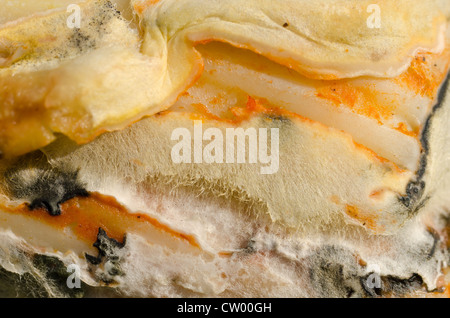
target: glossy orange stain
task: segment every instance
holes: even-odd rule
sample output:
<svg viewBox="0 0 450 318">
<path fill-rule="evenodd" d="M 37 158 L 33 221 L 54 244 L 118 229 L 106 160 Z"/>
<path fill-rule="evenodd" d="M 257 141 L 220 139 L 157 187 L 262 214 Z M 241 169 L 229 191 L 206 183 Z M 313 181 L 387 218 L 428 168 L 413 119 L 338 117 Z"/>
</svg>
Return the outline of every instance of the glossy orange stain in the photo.
<svg viewBox="0 0 450 318">
<path fill-rule="evenodd" d="M 61 231 L 69 229 L 81 240 L 91 243 L 96 241 L 99 227 L 104 229 L 108 236 L 122 242 L 126 233 L 131 232 L 136 229 L 145 230 L 156 230 L 169 235 L 174 238 L 184 241 L 195 247 L 199 248 L 199 245 L 194 237 L 174 230 L 154 218 L 142 213 L 131 213 L 113 197 L 96 193 L 92 193 L 87 197 L 76 197 L 66 202 L 61 205 L 61 215 L 57 216 L 51 216 L 45 209 L 38 209 L 31 211 L 25 203 L 16 208 L 10 209 L 2 207 L 2 210 L 11 213 L 20 214 L 49 225 Z"/>
</svg>

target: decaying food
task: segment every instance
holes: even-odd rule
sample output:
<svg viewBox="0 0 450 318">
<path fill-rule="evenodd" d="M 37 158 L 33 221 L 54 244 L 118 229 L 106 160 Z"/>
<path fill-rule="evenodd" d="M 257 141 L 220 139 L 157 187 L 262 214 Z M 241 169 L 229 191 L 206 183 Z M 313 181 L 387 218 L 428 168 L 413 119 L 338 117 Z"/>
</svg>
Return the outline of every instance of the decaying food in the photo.
<svg viewBox="0 0 450 318">
<path fill-rule="evenodd" d="M 0 293 L 39 296 L 244 297 L 448 297 L 450 288 L 449 250 L 450 218 L 450 94 L 449 80 L 450 50 L 450 5 L 444 0 L 379 1 L 381 27 L 368 27 L 370 1 L 318 0 L 174 0 L 0 1 L 0 110 L 0 286 Z M 80 268 L 81 288 L 72 290 L 66 285 L 67 267 L 73 264 Z M 74 17 L 67 7 L 76 4 L 82 23 L 73 29 L 66 22 Z M 190 136 L 180 153 L 173 150 L 185 141 L 180 131 Z M 227 136 L 231 131 L 244 133 L 243 139 Z M 17 282 L 26 280 L 28 289 Z"/>
</svg>

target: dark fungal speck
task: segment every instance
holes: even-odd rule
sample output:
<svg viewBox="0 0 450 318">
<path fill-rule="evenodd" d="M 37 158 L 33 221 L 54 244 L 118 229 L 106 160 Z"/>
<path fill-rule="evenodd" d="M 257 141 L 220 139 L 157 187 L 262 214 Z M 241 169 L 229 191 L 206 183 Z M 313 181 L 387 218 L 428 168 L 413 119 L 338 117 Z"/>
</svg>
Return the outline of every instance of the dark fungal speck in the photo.
<svg viewBox="0 0 450 318">
<path fill-rule="evenodd" d="M 390 275 L 382 276 L 376 273 L 372 272 L 360 278 L 360 283 L 362 288 L 366 294 L 365 296 L 374 298 L 390 296 L 398 297 L 402 297 L 412 292 L 422 289 L 424 286 L 423 280 L 421 276 L 415 273 L 410 277 L 405 279 Z"/>
<path fill-rule="evenodd" d="M 433 257 L 436 252 L 438 245 L 438 244 L 440 241 L 440 236 L 434 229 L 430 228 L 426 230 L 429 233 L 433 240 L 433 243 L 428 253 L 427 254 L 427 260 L 429 260 Z"/>
<path fill-rule="evenodd" d="M 13 168 L 5 172 L 5 178 L 7 181 L 7 188 L 14 198 L 28 200 L 30 210 L 34 210 L 40 208 L 46 209 L 50 215 L 57 216 L 61 214 L 60 205 L 65 202 L 77 196 L 85 197 L 90 195 L 85 187 L 78 179 L 78 171 L 63 171 L 59 169 L 47 167 L 37 167 L 29 168 L 23 167 Z"/>
<path fill-rule="evenodd" d="M 78 53 L 82 53 L 92 49 L 96 49 L 98 44 L 97 42 L 106 34 L 111 33 L 110 26 L 111 21 L 119 19 L 123 20 L 123 18 L 120 11 L 116 9 L 115 5 L 109 1 L 105 1 L 103 6 L 96 8 L 97 9 L 95 13 L 86 18 L 86 21 L 83 20 L 81 29 L 73 29 L 73 32 L 69 35 L 68 40 L 71 48 L 75 48 Z M 83 27 L 83 25 L 87 25 L 90 27 Z"/>
<path fill-rule="evenodd" d="M 242 251 L 247 254 L 253 254 L 257 252 L 256 243 L 254 240 L 250 239 L 247 243 L 247 245 Z"/>
<path fill-rule="evenodd" d="M 350 263 L 342 264 L 342 259 L 351 259 L 356 261 L 354 255 L 349 251 L 338 246 L 326 245 L 309 256 L 305 261 L 310 264 L 309 275 L 314 287 L 316 293 L 316 297 L 335 297 L 339 298 L 350 297 L 362 297 L 365 293 L 359 283 L 360 279 L 358 275 L 356 264 L 354 266 Z"/>
<path fill-rule="evenodd" d="M 414 273 L 410 278 L 404 279 L 389 275 L 382 277 L 382 287 L 381 294 L 382 296 L 387 295 L 403 296 L 404 295 L 418 290 L 424 287 L 424 283 L 422 278 L 419 274 Z"/>
<path fill-rule="evenodd" d="M 284 28 L 288 27 L 289 25 L 286 21 L 283 25 Z"/>
<path fill-rule="evenodd" d="M 86 253 L 85 256 L 87 261 L 91 264 L 97 266 L 103 263 L 109 265 L 104 267 L 108 269 L 105 273 L 101 274 L 99 278 L 108 285 L 114 281 L 114 276 L 123 276 L 124 274 L 120 268 L 121 254 L 120 250 L 124 248 L 126 243 L 126 237 L 123 238 L 123 244 L 114 239 L 108 236 L 104 229 L 100 228 L 99 227 L 96 241 L 93 245 L 98 251 L 98 256 L 93 256 Z"/>
<path fill-rule="evenodd" d="M 430 149 L 430 145 L 429 143 L 431 126 L 434 116 L 444 103 L 445 100 L 450 79 L 450 74 L 447 74 L 447 76 L 439 91 L 437 101 L 426 121 L 422 132 L 420 141 L 422 146 L 422 153 L 420 159 L 419 167 L 416 173 L 415 180 L 411 181 L 407 186 L 405 195 L 398 198 L 401 203 L 406 207 L 411 214 L 416 213 L 426 202 L 427 198 L 422 199 L 423 194 L 425 191 L 425 183 L 423 180 L 428 162 L 428 157 Z"/>
<path fill-rule="evenodd" d="M 264 116 L 265 118 L 270 120 L 274 122 L 281 122 L 286 123 L 290 122 L 290 119 L 285 116 L 272 114 L 265 114 Z"/>
<path fill-rule="evenodd" d="M 76 49 L 80 52 L 84 52 L 86 50 L 87 50 L 95 48 L 96 44 L 95 40 L 88 35 L 84 33 L 79 29 L 74 29 L 73 33 L 72 34 L 69 39 L 69 41 L 73 47 L 78 48 Z"/>
</svg>

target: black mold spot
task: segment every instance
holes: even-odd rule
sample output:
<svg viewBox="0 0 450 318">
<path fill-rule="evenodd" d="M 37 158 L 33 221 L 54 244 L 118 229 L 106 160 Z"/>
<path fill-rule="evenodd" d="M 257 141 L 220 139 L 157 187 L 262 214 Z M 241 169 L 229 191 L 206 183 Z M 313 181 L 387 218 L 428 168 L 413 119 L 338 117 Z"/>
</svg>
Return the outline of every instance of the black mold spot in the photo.
<svg viewBox="0 0 450 318">
<path fill-rule="evenodd" d="M 367 283 L 370 279 L 369 276 L 378 274 L 370 273 L 364 277 L 361 277 L 360 281 L 362 286 L 368 297 L 380 297 L 389 296 L 400 297 L 418 290 L 425 288 L 423 280 L 421 276 L 415 273 L 410 277 L 406 279 L 401 278 L 389 275 L 387 276 L 379 276 L 380 286 L 374 287 L 369 287 Z"/>
<path fill-rule="evenodd" d="M 96 41 L 88 35 L 84 33 L 79 29 L 74 29 L 74 30 L 69 40 L 72 46 L 77 48 L 79 52 L 82 52 L 88 49 L 91 49 L 96 47 Z"/>
<path fill-rule="evenodd" d="M 311 267 L 309 274 L 312 283 L 319 297 L 371 297 L 375 298 L 388 296 L 399 297 L 421 290 L 427 290 L 422 278 L 419 274 L 415 273 L 410 278 L 402 278 L 390 275 L 380 275 L 374 272 L 366 274 L 361 272 L 361 266 L 356 261 L 354 254 L 347 250 L 336 246 L 326 246 L 304 261 Z"/>
<path fill-rule="evenodd" d="M 430 250 L 427 255 L 427 260 L 429 260 L 433 257 L 436 252 L 437 246 L 440 240 L 440 237 L 438 233 L 433 229 L 430 228 L 426 230 L 431 236 L 433 239 L 433 244 Z"/>
<path fill-rule="evenodd" d="M 289 25 L 286 21 L 283 25 L 284 28 L 288 27 Z"/>
<path fill-rule="evenodd" d="M 109 237 L 103 229 L 99 228 L 96 242 L 92 245 L 98 249 L 98 253 L 97 257 L 90 255 L 86 253 L 85 256 L 88 262 L 92 264 L 97 266 L 104 262 L 104 264 L 110 266 L 104 266 L 108 271 L 99 278 L 108 284 L 113 282 L 113 276 L 120 276 L 124 275 L 120 267 L 121 256 L 119 255 L 121 254 L 120 250 L 124 248 L 126 243 L 126 237 L 123 238 L 123 244 L 114 239 Z"/>
<path fill-rule="evenodd" d="M 367 283 L 370 279 L 370 275 L 378 275 L 373 273 L 370 273 L 364 277 L 361 277 L 360 281 L 362 286 L 368 297 L 387 297 L 385 296 L 401 297 L 407 294 L 409 294 L 425 288 L 423 280 L 421 276 L 415 273 L 410 277 L 406 279 L 401 278 L 389 275 L 387 276 L 379 276 L 380 285 L 375 287 L 369 287 Z"/>
<path fill-rule="evenodd" d="M 414 273 L 411 277 L 407 279 L 403 279 L 393 276 L 389 276 L 383 277 L 383 293 L 392 293 L 396 295 L 402 295 L 416 291 L 422 288 L 424 284 L 422 279 L 420 275 Z"/>
<path fill-rule="evenodd" d="M 72 172 L 68 172 L 53 168 L 31 168 L 30 169 L 22 168 L 9 170 L 5 174 L 9 189 L 13 196 L 18 199 L 24 199 L 28 201 L 30 210 L 34 210 L 40 208 L 44 208 L 53 216 L 57 216 L 61 214 L 60 205 L 61 204 L 77 196 L 85 197 L 90 196 L 88 192 L 78 179 L 78 171 Z"/>
<path fill-rule="evenodd" d="M 344 277 L 344 266 L 336 262 L 329 262 L 325 260 L 322 260 L 318 267 L 310 273 L 312 279 L 315 285 L 320 289 L 325 292 L 324 296 L 328 294 L 334 297 L 346 297 L 349 293 L 350 286 L 346 286 L 346 281 Z"/>
<path fill-rule="evenodd" d="M 407 186 L 406 192 L 406 196 L 400 198 L 401 201 L 405 207 L 410 208 L 414 207 L 415 206 L 418 199 L 421 198 L 425 188 L 425 182 L 423 181 L 412 181 L 414 182 L 410 182 Z"/>
<path fill-rule="evenodd" d="M 269 114 L 265 114 L 264 117 L 265 118 L 270 120 L 274 122 L 289 123 L 290 121 L 291 120 L 287 117 L 280 115 Z"/>
<path fill-rule="evenodd" d="M 352 265 L 348 263 L 344 265 L 342 262 L 343 259 L 355 259 L 353 254 L 346 250 L 336 246 L 325 246 L 319 250 L 306 261 L 310 267 L 309 276 L 317 294 L 318 292 L 318 297 L 336 297 L 340 298 L 347 297 L 361 297 L 364 293 L 359 282 L 360 278 L 358 275 L 356 262 Z"/>
<path fill-rule="evenodd" d="M 70 46 L 76 48 L 79 53 L 86 52 L 84 51 L 94 49 L 97 47 L 97 43 L 96 38 L 101 38 L 104 34 L 108 33 L 107 25 L 113 18 L 117 18 L 122 19 L 121 12 L 117 10 L 113 4 L 109 1 L 105 1 L 103 6 L 98 8 L 98 12 L 91 18 L 86 22 L 90 27 L 89 31 L 87 32 L 82 29 L 74 29 L 72 33 L 68 39 Z"/>
<path fill-rule="evenodd" d="M 427 198 L 420 201 L 425 189 L 425 183 L 423 180 L 425 174 L 428 161 L 428 157 L 430 148 L 429 141 L 432 120 L 437 111 L 443 106 L 450 79 L 450 72 L 446 78 L 439 91 L 437 102 L 435 106 L 434 106 L 430 115 L 427 119 L 424 126 L 421 137 L 422 152 L 418 169 L 416 173 L 416 178 L 407 185 L 405 196 L 399 196 L 399 201 L 408 209 L 409 213 L 414 213 L 425 204 Z"/>
<path fill-rule="evenodd" d="M 101 263 L 102 259 L 101 255 L 100 254 L 96 257 L 95 257 L 91 255 L 86 253 L 85 256 L 88 262 L 94 265 L 99 265 Z"/>
<path fill-rule="evenodd" d="M 116 249 L 122 249 L 125 245 L 126 238 L 124 236 L 124 241 L 125 242 L 121 243 L 114 239 L 109 237 L 103 229 L 99 228 L 96 242 L 92 245 L 97 248 L 99 252 L 98 256 L 96 257 L 86 254 L 86 258 L 90 261 L 92 260 L 92 264 L 96 265 L 101 263 L 102 260 L 105 256 L 109 260 L 116 261 L 119 259 L 116 255 Z"/>
<path fill-rule="evenodd" d="M 106 0 L 104 8 L 105 7 L 107 9 L 113 9 L 114 11 L 114 15 L 117 16 L 121 16 L 121 12 L 120 11 L 116 9 L 115 5 L 111 4 L 113 3 L 109 1 L 107 1 Z"/>
<path fill-rule="evenodd" d="M 253 254 L 257 252 L 256 243 L 254 240 L 250 239 L 247 244 L 247 245 L 243 250 L 244 253 L 249 254 Z"/>
</svg>

